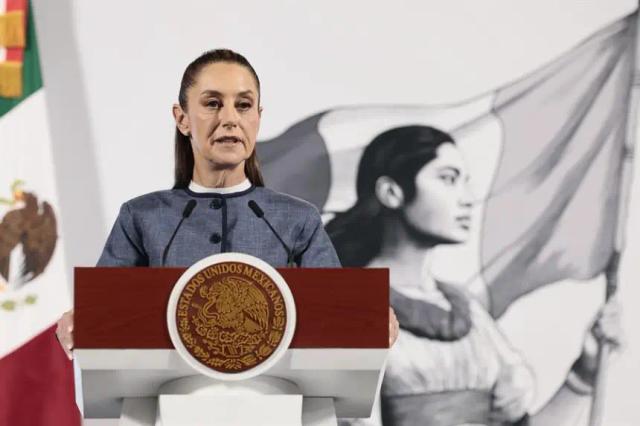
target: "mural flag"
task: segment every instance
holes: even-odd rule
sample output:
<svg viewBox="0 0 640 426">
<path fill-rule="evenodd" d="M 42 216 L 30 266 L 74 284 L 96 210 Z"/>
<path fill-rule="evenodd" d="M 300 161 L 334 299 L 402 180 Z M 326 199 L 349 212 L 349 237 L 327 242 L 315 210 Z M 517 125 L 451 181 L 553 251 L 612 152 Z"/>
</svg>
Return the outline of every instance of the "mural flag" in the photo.
<svg viewBox="0 0 640 426">
<path fill-rule="evenodd" d="M 560 57 L 514 82 L 507 82 L 492 92 L 481 95 L 470 94 L 468 101 L 455 105 L 433 106 L 426 98 L 424 106 L 355 106 L 329 110 L 295 124 L 281 136 L 257 144 L 267 184 L 275 189 L 302 197 L 312 202 L 330 218 L 332 214 L 345 211 L 355 203 L 355 180 L 362 150 L 377 135 L 393 127 L 420 124 L 436 127 L 451 133 L 468 163 L 475 199 L 473 236 L 464 244 L 438 249 L 442 254 L 434 265 L 434 273 L 444 281 L 466 283 L 483 299 L 494 316 L 500 316 L 514 300 L 544 285 L 567 279 L 587 280 L 604 272 L 614 250 L 629 104 L 630 89 L 633 83 L 636 14 L 605 27 Z"/>
</svg>

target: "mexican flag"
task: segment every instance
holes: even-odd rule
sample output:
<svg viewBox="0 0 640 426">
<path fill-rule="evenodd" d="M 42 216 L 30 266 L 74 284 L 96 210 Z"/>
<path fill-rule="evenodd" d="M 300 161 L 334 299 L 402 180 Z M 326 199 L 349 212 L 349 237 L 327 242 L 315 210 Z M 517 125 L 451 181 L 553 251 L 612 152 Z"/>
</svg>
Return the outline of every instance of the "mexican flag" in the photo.
<svg viewBox="0 0 640 426">
<path fill-rule="evenodd" d="M 58 233 L 60 226 L 51 143 L 48 127 L 46 105 L 33 17 L 26 0 L 0 0 L 0 304 L 0 425 L 79 425 L 80 417 L 75 402 L 72 364 L 59 346 L 54 333 L 56 320 L 71 304 L 62 246 L 63 239 Z"/>
<path fill-rule="evenodd" d="M 468 165 L 474 201 L 472 235 L 465 244 L 438 247 L 432 273 L 442 281 L 466 285 L 481 298 L 495 318 L 502 315 L 515 300 L 543 286 L 566 279 L 589 280 L 604 272 L 617 249 L 616 240 L 620 202 L 623 198 L 623 170 L 629 148 L 626 134 L 635 64 L 637 18 L 635 14 L 608 25 L 562 55 L 517 80 L 455 105 L 356 105 L 328 110 L 296 123 L 280 136 L 259 143 L 257 149 L 267 184 L 271 188 L 307 199 L 324 212 L 327 222 L 334 215 L 348 210 L 356 201 L 355 181 L 363 150 L 378 134 L 397 126 L 424 125 L 436 127 L 452 134 Z"/>
</svg>

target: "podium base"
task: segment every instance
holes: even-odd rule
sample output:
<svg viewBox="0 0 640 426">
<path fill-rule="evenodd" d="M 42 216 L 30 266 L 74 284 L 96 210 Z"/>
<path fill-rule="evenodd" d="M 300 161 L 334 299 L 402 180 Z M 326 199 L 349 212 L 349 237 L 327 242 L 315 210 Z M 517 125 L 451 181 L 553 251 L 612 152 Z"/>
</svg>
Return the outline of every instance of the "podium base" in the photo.
<svg viewBox="0 0 640 426">
<path fill-rule="evenodd" d="M 222 381 L 200 375 L 193 375 L 179 378 L 166 382 L 159 388 L 158 395 L 298 395 L 302 393 L 296 384 L 288 380 L 270 376 L 260 376 L 245 380 L 237 381 Z"/>
<path fill-rule="evenodd" d="M 268 426 L 336 426 L 337 422 L 333 398 L 303 398 L 301 392 L 294 383 L 279 378 L 263 376 L 248 380 L 236 382 L 222 382 L 202 376 L 192 376 L 178 379 L 166 383 L 160 387 L 157 398 L 125 398 L 118 426 L 183 426 L 220 425 L 253 426 L 258 424 Z"/>
<path fill-rule="evenodd" d="M 273 426 L 301 426 L 302 408 L 302 395 L 160 395 L 158 399 L 158 415 L 155 426 L 190 426 L 215 425 L 254 426 L 258 425 Z"/>
</svg>

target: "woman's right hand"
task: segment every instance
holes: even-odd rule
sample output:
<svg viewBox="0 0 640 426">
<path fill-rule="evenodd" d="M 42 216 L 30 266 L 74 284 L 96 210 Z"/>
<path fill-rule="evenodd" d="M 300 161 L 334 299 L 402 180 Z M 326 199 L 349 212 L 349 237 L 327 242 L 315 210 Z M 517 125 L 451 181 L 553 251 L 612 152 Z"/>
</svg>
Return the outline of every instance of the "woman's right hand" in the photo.
<svg viewBox="0 0 640 426">
<path fill-rule="evenodd" d="M 609 345 L 612 351 L 620 350 L 624 345 L 624 332 L 621 325 L 621 314 L 622 308 L 616 296 L 612 296 L 599 311 L 594 319 L 589 331 L 586 333 L 581 354 L 572 366 L 566 381 L 567 385 L 574 391 L 582 395 L 591 395 L 598 372 L 599 364 L 599 348 L 605 344 Z"/>
<path fill-rule="evenodd" d="M 67 356 L 70 360 L 73 358 L 72 351 L 74 345 L 73 340 L 73 309 L 64 313 L 57 323 L 56 334 L 57 338 L 61 345 Z"/>
<path fill-rule="evenodd" d="M 574 367 L 578 368 L 581 373 L 581 377 L 591 383 L 595 380 L 598 368 L 598 355 L 599 347 L 604 344 L 608 344 L 614 352 L 624 347 L 625 334 L 622 328 L 622 308 L 617 296 L 612 296 L 598 312 L 592 323 L 590 330 L 586 333 L 581 354 Z"/>
</svg>

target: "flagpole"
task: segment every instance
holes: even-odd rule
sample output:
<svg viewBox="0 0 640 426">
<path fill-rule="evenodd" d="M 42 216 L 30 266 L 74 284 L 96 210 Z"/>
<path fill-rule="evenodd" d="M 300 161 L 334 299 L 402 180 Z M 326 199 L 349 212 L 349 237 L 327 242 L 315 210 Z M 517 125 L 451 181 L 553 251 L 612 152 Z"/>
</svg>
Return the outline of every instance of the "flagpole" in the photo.
<svg viewBox="0 0 640 426">
<path fill-rule="evenodd" d="M 640 75 L 637 64 L 635 64 L 634 73 L 630 96 L 629 111 L 627 118 L 627 127 L 621 171 L 620 196 L 619 200 L 614 251 L 610 258 L 605 271 L 606 284 L 605 295 L 605 303 L 618 291 L 620 261 L 626 242 L 626 226 L 630 193 L 633 178 L 634 156 L 638 121 L 640 94 Z M 605 389 L 608 368 L 608 359 L 612 348 L 610 342 L 599 342 L 596 376 L 594 383 L 592 401 L 589 420 L 589 426 L 602 426 L 604 411 Z M 634 48 L 638 50 L 637 29 L 637 20 L 636 27 L 632 33 L 635 40 Z"/>
<path fill-rule="evenodd" d="M 601 426 L 604 412 L 605 387 L 608 370 L 608 359 L 611 352 L 611 344 L 607 342 L 599 342 L 597 361 L 597 371 L 594 383 L 594 388 L 590 413 L 589 426 Z M 622 252 L 615 250 L 605 272 L 606 280 L 606 289 L 605 300 L 608 300 L 616 293 L 618 285 L 619 259 Z"/>
</svg>

